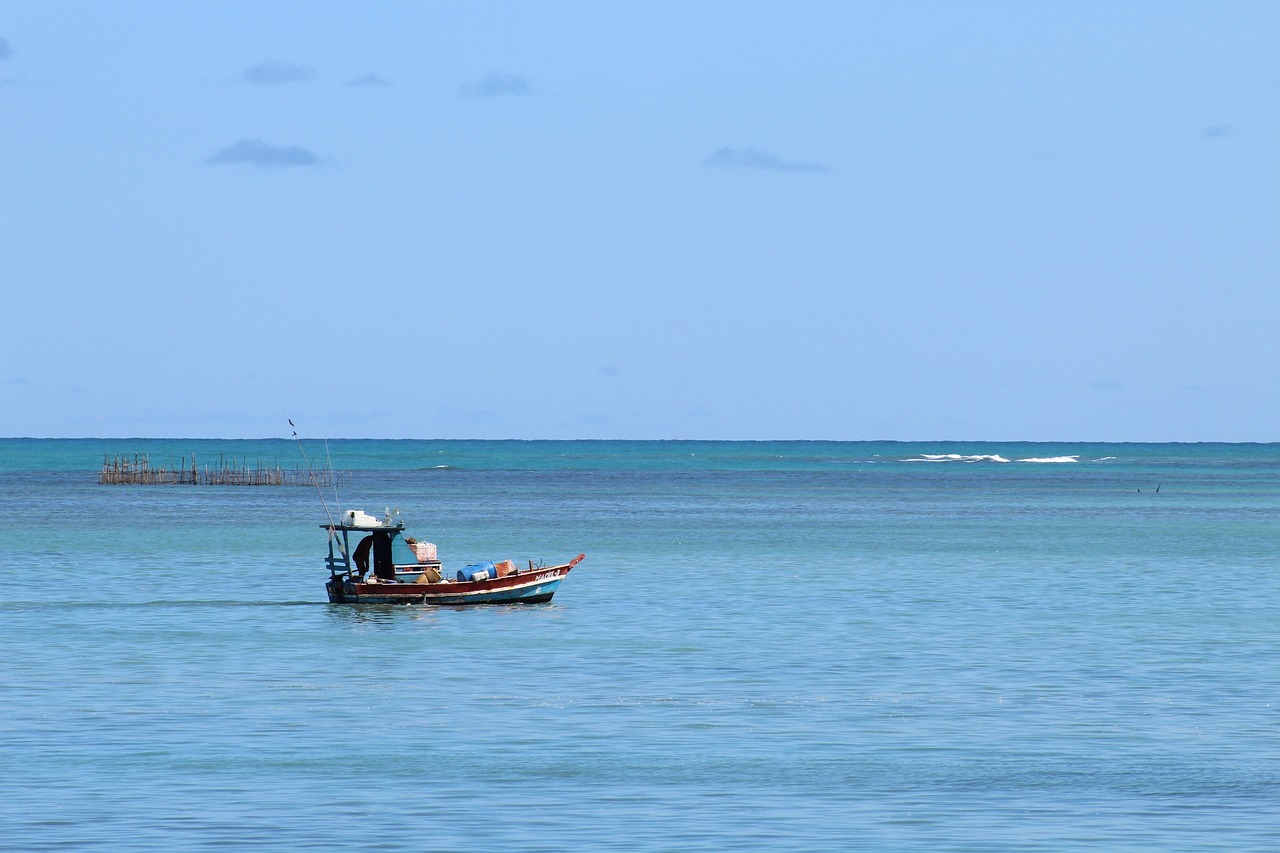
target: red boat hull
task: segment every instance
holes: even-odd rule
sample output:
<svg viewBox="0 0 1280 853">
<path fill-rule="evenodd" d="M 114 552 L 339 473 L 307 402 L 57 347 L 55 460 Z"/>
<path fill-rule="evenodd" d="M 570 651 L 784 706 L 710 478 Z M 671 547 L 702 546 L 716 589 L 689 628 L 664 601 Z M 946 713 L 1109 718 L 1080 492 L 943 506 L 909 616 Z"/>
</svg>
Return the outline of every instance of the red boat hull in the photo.
<svg viewBox="0 0 1280 853">
<path fill-rule="evenodd" d="M 549 602 L 563 579 L 585 556 L 580 555 L 567 564 L 522 570 L 501 577 L 471 581 L 441 581 L 433 583 L 394 582 L 390 581 L 364 582 L 357 579 L 334 576 L 326 584 L 329 600 L 333 603 L 420 604 L 451 605 L 488 604 L 528 604 Z"/>
</svg>

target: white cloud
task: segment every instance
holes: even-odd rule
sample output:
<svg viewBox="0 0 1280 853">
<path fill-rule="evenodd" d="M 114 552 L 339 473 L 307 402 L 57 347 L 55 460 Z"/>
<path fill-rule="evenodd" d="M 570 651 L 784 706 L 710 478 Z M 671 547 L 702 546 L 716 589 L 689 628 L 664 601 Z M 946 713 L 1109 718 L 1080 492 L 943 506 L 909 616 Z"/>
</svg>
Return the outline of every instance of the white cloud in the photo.
<svg viewBox="0 0 1280 853">
<path fill-rule="evenodd" d="M 529 80 L 524 76 L 506 73 L 492 72 L 482 80 L 465 84 L 459 88 L 459 96 L 478 97 L 522 96 L 531 94 L 532 90 Z"/>
<path fill-rule="evenodd" d="M 205 161 L 208 165 L 230 165 L 243 164 L 265 169 L 282 169 L 297 166 L 311 166 L 320 164 L 320 159 L 311 151 L 300 146 L 292 145 L 282 146 L 269 144 L 257 139 L 244 139 L 219 150 Z"/>
<path fill-rule="evenodd" d="M 831 171 L 823 165 L 786 161 L 774 154 L 748 149 L 721 148 L 704 159 L 704 165 L 726 168 L 749 169 L 800 172 L 824 172 Z"/>
<path fill-rule="evenodd" d="M 347 81 L 344 85 L 348 87 L 362 88 L 373 87 L 389 87 L 393 84 L 375 72 Z"/>
<path fill-rule="evenodd" d="M 244 81 L 257 85 L 271 85 L 309 81 L 315 77 L 315 70 L 304 65 L 275 60 L 268 60 L 246 69 L 242 74 Z"/>
</svg>

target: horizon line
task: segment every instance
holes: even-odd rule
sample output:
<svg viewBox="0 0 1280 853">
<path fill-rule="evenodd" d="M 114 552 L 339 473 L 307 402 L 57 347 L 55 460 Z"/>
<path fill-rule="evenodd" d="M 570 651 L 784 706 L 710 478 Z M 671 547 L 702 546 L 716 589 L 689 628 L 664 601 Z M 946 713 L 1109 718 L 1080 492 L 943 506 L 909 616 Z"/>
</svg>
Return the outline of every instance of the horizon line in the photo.
<svg viewBox="0 0 1280 853">
<path fill-rule="evenodd" d="M 233 437 L 205 436 L 0 436 L 0 441 L 278 441 L 410 441 L 428 442 L 451 441 L 552 443 L 559 442 L 589 442 L 612 443 L 634 442 L 737 443 L 786 443 L 965 444 L 1252 444 L 1263 445 L 1280 444 L 1280 439 L 1268 440 L 1178 439 L 1007 439 L 971 438 L 903 439 L 880 438 L 874 439 L 786 438 L 519 438 L 515 437 L 497 438 L 462 437 L 402 438 L 337 436 L 296 437 L 287 436 Z"/>
</svg>

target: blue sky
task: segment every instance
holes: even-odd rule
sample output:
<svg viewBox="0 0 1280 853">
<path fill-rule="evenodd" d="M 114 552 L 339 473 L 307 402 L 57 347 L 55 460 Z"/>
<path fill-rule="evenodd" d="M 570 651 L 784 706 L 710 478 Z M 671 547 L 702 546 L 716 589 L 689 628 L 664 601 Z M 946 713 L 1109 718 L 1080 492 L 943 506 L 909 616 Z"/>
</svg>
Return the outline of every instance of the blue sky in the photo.
<svg viewBox="0 0 1280 853">
<path fill-rule="evenodd" d="M 1280 440 L 1280 2 L 684 2 L 678 3 L 2 2 L 0 37 L 0 436 L 287 437 L 289 416 L 311 437 L 1131 440 Z"/>
</svg>

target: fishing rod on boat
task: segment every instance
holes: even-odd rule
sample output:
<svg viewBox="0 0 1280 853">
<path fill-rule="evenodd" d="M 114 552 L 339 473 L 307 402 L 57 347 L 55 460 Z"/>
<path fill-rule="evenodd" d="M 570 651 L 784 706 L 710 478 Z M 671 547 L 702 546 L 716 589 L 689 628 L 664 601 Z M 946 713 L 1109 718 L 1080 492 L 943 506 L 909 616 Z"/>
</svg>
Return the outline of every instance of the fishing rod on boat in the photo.
<svg viewBox="0 0 1280 853">
<path fill-rule="evenodd" d="M 341 515 L 341 505 L 338 494 L 338 480 L 333 467 L 327 437 L 324 440 L 324 444 L 332 489 L 335 503 L 335 507 Z"/>
<path fill-rule="evenodd" d="M 333 529 L 336 525 L 323 494 L 318 478 L 311 476 L 312 469 L 308 458 L 295 426 L 291 419 L 286 418 L 292 430 L 292 435 L 298 445 L 301 454 L 307 467 L 309 476 L 317 489 L 317 493 L 321 501 L 330 525 L 330 535 L 333 536 Z M 335 493 L 335 508 L 337 505 L 336 480 L 334 485 Z M 330 457 L 330 472 L 332 477 L 332 466 Z M 328 454 L 327 439 L 325 445 Z"/>
</svg>

